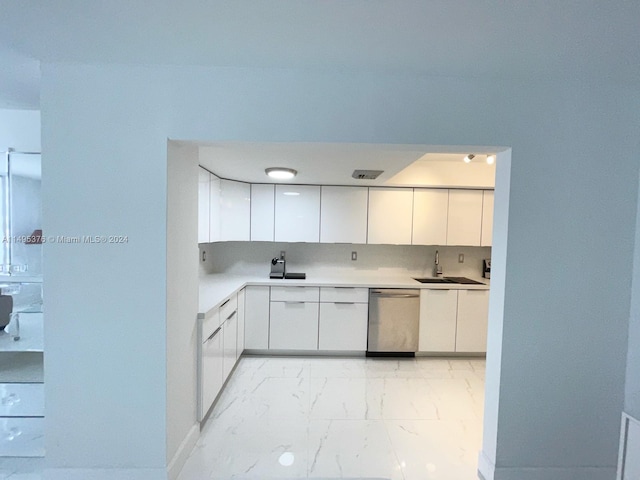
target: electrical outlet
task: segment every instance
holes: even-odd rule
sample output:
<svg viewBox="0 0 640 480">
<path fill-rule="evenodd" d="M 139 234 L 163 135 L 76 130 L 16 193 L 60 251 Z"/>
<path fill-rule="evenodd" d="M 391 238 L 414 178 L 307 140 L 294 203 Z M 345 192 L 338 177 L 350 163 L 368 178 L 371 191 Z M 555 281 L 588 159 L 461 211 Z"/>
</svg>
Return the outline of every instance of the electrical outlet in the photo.
<svg viewBox="0 0 640 480">
<path fill-rule="evenodd" d="M 353 261 L 357 261 L 357 251 L 352 251 L 351 254 L 351 260 Z"/>
<path fill-rule="evenodd" d="M 204 262 L 206 261 L 206 252 L 204 249 L 202 250 L 201 261 Z"/>
<path fill-rule="evenodd" d="M 285 258 L 285 253 L 287 252 L 283 251 L 280 251 L 280 258 Z"/>
<path fill-rule="evenodd" d="M 458 256 L 458 263 L 464 263 L 464 254 L 462 253 L 461 252 Z"/>
</svg>

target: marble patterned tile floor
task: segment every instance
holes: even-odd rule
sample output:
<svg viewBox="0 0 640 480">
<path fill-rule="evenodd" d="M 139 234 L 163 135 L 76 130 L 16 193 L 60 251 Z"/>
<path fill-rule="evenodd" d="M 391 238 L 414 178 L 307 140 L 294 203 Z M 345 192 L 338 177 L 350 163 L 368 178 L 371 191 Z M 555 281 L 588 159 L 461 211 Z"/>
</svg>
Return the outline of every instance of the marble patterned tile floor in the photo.
<svg viewBox="0 0 640 480">
<path fill-rule="evenodd" d="M 200 439 L 179 476 L 179 480 L 258 479 L 308 479 L 470 480 L 477 479 L 477 457 L 481 444 L 485 359 L 437 358 L 398 359 L 266 357 L 248 357 L 242 358 L 202 430 Z"/>
</svg>

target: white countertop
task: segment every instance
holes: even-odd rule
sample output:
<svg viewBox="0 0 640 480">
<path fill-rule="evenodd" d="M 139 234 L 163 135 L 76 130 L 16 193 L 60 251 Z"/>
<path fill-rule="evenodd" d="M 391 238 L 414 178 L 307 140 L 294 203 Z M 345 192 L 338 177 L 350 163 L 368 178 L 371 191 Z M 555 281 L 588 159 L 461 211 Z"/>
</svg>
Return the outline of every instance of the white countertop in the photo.
<svg viewBox="0 0 640 480">
<path fill-rule="evenodd" d="M 231 295 L 248 285 L 271 286 L 314 286 L 380 288 L 452 289 L 477 290 L 488 290 L 490 287 L 488 279 L 472 277 L 466 277 L 482 282 L 484 285 L 452 284 L 423 284 L 418 282 L 409 274 L 399 275 L 381 274 L 377 272 L 360 272 L 358 273 L 316 274 L 308 274 L 306 279 L 302 280 L 288 279 L 272 279 L 262 276 L 218 274 L 205 275 L 200 277 L 199 286 L 199 318 L 205 318 Z"/>
</svg>

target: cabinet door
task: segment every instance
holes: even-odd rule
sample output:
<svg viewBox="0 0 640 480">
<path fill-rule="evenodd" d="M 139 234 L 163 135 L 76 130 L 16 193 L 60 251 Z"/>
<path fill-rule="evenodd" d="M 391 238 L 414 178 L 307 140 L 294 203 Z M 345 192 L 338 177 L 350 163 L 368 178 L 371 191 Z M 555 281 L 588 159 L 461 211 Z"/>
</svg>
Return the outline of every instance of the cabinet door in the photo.
<svg viewBox="0 0 640 480">
<path fill-rule="evenodd" d="M 237 310 L 231 314 L 222 325 L 223 335 L 223 382 L 227 379 L 236 362 L 237 356 Z"/>
<path fill-rule="evenodd" d="M 242 289 L 238 294 L 238 324 L 237 345 L 237 349 L 236 356 L 239 357 L 241 356 L 244 350 L 245 336 L 245 289 Z"/>
<path fill-rule="evenodd" d="M 227 180 L 220 180 L 220 241 L 250 241 L 250 208 L 251 200 L 250 185 L 246 183 Z"/>
<path fill-rule="evenodd" d="M 483 192 L 482 228 L 481 241 L 481 246 L 492 246 L 493 215 L 494 205 L 494 191 L 487 191 L 489 190 Z"/>
<path fill-rule="evenodd" d="M 209 242 L 216 242 L 220 241 L 221 235 L 221 228 L 220 207 L 221 191 L 220 193 L 221 182 L 219 178 L 211 174 L 210 177 L 210 182 L 209 231 Z"/>
<path fill-rule="evenodd" d="M 199 169 L 198 186 L 198 243 L 209 243 L 209 228 L 210 206 L 210 173 L 206 170 L 200 167 Z"/>
<path fill-rule="evenodd" d="M 250 204 L 251 216 L 251 241 L 274 241 L 275 189 L 275 185 L 251 184 L 251 200 Z"/>
<path fill-rule="evenodd" d="M 424 352 L 454 352 L 456 341 L 456 326 L 458 290 L 430 289 L 422 289 L 420 295 L 419 351 Z"/>
<path fill-rule="evenodd" d="M 269 287 L 263 286 L 249 286 L 245 288 L 245 333 L 244 348 L 249 349 L 266 350 L 269 346 L 269 319 L 270 297 Z"/>
<path fill-rule="evenodd" d="M 200 420 L 202 420 L 210 408 L 223 385 L 223 352 L 222 327 L 218 327 L 209 337 L 204 339 L 202 346 L 200 389 L 201 393 L 200 412 Z"/>
<path fill-rule="evenodd" d="M 275 196 L 275 241 L 286 242 L 319 242 L 320 218 L 320 186 L 302 186 L 276 185 Z"/>
<path fill-rule="evenodd" d="M 270 320 L 269 349 L 278 350 L 318 350 L 318 303 L 294 302 L 271 302 L 270 307 Z"/>
<path fill-rule="evenodd" d="M 44 434 L 44 417 L 33 417 L 29 418 L 21 417 L 9 417 L 0 419 L 0 457 L 42 457 L 45 455 Z M 4 476 L 0 478 L 10 478 L 12 476 L 10 472 L 8 477 Z M 13 478 L 19 478 L 23 475 L 17 475 Z M 6 472 L 3 468 L 2 472 Z"/>
<path fill-rule="evenodd" d="M 448 199 L 449 191 L 445 189 L 414 189 L 413 215 L 412 244 L 417 245 L 446 245 L 447 235 Z"/>
<path fill-rule="evenodd" d="M 319 350 L 338 351 L 366 351 L 367 347 L 367 327 L 368 303 L 320 303 L 319 319 L 319 331 L 318 346 Z"/>
<path fill-rule="evenodd" d="M 327 243 L 356 243 L 365 244 L 367 237 L 367 213 L 368 191 L 367 187 L 344 187 L 322 186 L 321 191 L 321 207 L 320 242 Z"/>
<path fill-rule="evenodd" d="M 456 340 L 456 351 L 461 352 L 482 353 L 486 352 L 489 298 L 489 290 L 458 290 L 458 306 Z"/>
<path fill-rule="evenodd" d="M 406 188 L 369 188 L 368 232 L 367 243 L 372 244 L 411 244 L 413 190 Z"/>
<path fill-rule="evenodd" d="M 476 246 L 480 246 L 482 216 L 482 210 L 483 192 L 480 190 L 455 190 L 451 189 L 449 193 L 448 222 L 447 235 L 447 245 Z"/>
<path fill-rule="evenodd" d="M 44 416 L 44 383 L 0 383 L 0 417 L 29 417 Z"/>
</svg>

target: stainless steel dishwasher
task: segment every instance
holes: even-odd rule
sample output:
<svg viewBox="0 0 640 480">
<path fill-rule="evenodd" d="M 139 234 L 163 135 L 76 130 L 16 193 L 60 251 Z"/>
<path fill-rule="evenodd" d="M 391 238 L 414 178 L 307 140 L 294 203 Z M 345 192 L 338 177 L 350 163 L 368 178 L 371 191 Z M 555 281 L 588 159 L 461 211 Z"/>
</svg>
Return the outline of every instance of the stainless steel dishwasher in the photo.
<svg viewBox="0 0 640 480">
<path fill-rule="evenodd" d="M 367 356 L 414 356 L 418 348 L 419 328 L 419 289 L 370 289 Z"/>
</svg>

